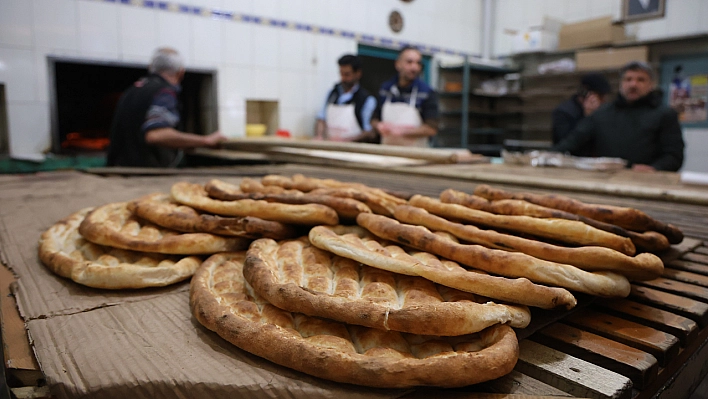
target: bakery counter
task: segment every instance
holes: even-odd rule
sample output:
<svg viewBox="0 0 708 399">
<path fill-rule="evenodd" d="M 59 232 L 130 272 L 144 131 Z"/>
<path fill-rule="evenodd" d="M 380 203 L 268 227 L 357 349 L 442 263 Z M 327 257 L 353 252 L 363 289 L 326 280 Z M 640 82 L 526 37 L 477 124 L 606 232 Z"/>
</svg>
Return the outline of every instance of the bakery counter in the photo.
<svg viewBox="0 0 708 399">
<path fill-rule="evenodd" d="M 708 202 L 663 196 L 640 196 L 518 183 L 512 179 L 532 180 L 539 172 L 535 169 L 499 169 L 492 165 L 476 165 L 487 173 L 508 174 L 508 181 L 493 184 L 507 189 L 566 194 L 582 201 L 635 207 L 660 220 L 675 224 L 685 232 L 687 239 L 662 255 L 666 269 L 660 279 L 633 284 L 629 297 L 618 301 L 579 296 L 579 305 L 572 311 L 534 311 L 530 328 L 516 332 L 520 339 L 520 355 L 514 371 L 504 377 L 480 385 L 457 389 L 378 389 L 334 383 L 285 368 L 242 351 L 200 325 L 189 310 L 189 286 L 186 282 L 163 288 L 111 291 L 89 288 L 58 277 L 42 265 L 37 256 L 37 238 L 51 225 L 79 209 L 132 199 L 157 191 L 168 192 L 176 181 L 204 183 L 212 177 L 234 182 L 243 177 L 257 178 L 269 174 L 292 175 L 299 172 L 309 176 L 359 182 L 393 191 L 436 196 L 447 187 L 471 193 L 478 183 L 491 183 L 488 177 L 476 178 L 461 171 L 475 169 L 473 165 L 440 166 L 418 166 L 402 171 L 377 171 L 291 164 L 167 171 L 99 169 L 86 173 L 71 171 L 0 177 L 0 257 L 7 269 L 0 277 L 2 289 L 12 289 L 13 298 L 2 291 L 3 340 L 8 381 L 15 385 L 37 385 L 37 379 L 45 381 L 54 397 L 252 397 L 378 397 L 385 398 L 408 397 L 492 398 L 520 395 L 607 398 L 680 398 L 692 391 L 708 372 L 708 245 Z M 617 174 L 604 180 L 625 185 L 699 193 L 706 190 L 678 187 L 675 174 L 658 174 L 633 177 Z M 602 184 L 603 178 L 584 178 L 588 184 Z M 543 170 L 540 177 L 561 180 L 558 175 L 547 177 Z"/>
</svg>

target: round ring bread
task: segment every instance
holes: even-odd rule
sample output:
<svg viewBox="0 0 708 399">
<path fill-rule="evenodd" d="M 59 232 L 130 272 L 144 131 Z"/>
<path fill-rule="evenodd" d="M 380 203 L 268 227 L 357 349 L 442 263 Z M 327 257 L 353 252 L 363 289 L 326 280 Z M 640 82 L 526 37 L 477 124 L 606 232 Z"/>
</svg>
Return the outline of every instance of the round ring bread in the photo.
<svg viewBox="0 0 708 399">
<path fill-rule="evenodd" d="M 71 279 L 77 283 L 95 288 L 114 289 L 156 287 L 169 285 L 190 278 L 201 263 L 201 259 L 193 256 L 183 257 L 131 251 L 98 245 L 85 240 L 78 232 L 78 227 L 92 208 L 86 208 L 58 222 L 42 234 L 39 244 L 39 256 L 41 261 L 56 274 Z"/>
<path fill-rule="evenodd" d="M 512 370 L 518 358 L 518 344 L 515 334 L 509 326 L 497 324 L 476 334 L 454 337 L 437 337 L 414 335 L 350 325 L 281 310 L 261 299 L 244 280 L 242 272 L 245 252 L 216 254 L 206 260 L 193 277 L 190 289 L 190 304 L 193 314 L 199 322 L 239 348 L 276 363 L 315 376 L 339 382 L 378 387 L 400 388 L 418 386 L 458 387 L 474 384 L 503 376 Z"/>
<path fill-rule="evenodd" d="M 509 323 L 511 327 L 524 328 L 530 321 L 530 313 L 527 307 L 497 304 L 471 294 L 436 284 L 423 278 L 398 274 L 367 266 L 347 258 L 340 257 L 311 245 L 307 238 L 277 242 L 270 239 L 260 239 L 252 243 L 248 251 L 244 269 L 244 277 L 259 295 L 272 304 L 282 309 L 369 327 L 426 335 L 456 336 L 477 332 L 497 323 Z M 351 229 L 362 229 L 353 225 Z"/>
</svg>

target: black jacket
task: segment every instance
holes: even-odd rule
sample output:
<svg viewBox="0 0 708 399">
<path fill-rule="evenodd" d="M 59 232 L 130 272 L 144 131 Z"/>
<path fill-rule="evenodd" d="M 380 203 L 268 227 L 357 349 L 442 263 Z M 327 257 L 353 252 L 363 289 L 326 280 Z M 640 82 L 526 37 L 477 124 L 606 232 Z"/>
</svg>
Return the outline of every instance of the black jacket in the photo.
<svg viewBox="0 0 708 399">
<path fill-rule="evenodd" d="M 571 134 L 552 149 L 561 152 L 573 152 L 587 147 L 593 156 L 604 157 L 616 157 L 626 159 L 630 166 L 634 164 L 647 164 L 658 170 L 677 171 L 682 166 L 684 158 L 684 143 L 677 113 L 672 109 L 661 104 L 661 93 L 656 91 L 630 104 L 620 94 L 615 101 L 603 105 L 591 115 L 581 120 Z"/>
<path fill-rule="evenodd" d="M 145 134 L 142 130 L 142 126 L 146 119 L 147 112 L 151 105 L 156 94 L 163 89 L 171 90 L 172 86 L 160 76 L 152 74 L 139 80 L 123 93 L 116 107 L 111 128 L 110 143 L 107 156 L 107 166 L 149 167 L 167 167 L 173 164 L 178 154 L 177 150 L 148 144 L 145 140 Z"/>
<path fill-rule="evenodd" d="M 552 113 L 552 139 L 554 145 L 559 144 L 563 139 L 569 135 L 581 120 L 585 117 L 583 108 L 578 99 L 576 94 L 557 106 Z M 577 151 L 571 151 L 571 154 L 577 156 L 592 156 L 588 148 L 582 148 Z"/>
</svg>

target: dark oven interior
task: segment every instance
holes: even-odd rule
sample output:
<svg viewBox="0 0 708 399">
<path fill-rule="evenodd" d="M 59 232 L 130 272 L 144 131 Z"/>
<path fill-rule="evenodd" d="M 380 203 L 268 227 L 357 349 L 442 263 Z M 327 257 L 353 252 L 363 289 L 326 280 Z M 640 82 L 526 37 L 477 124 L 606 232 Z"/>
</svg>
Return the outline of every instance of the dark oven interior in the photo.
<svg viewBox="0 0 708 399">
<path fill-rule="evenodd" d="M 147 74 L 147 68 L 143 66 L 133 66 L 55 60 L 49 64 L 54 81 L 53 105 L 54 111 L 52 134 L 52 152 L 62 154 L 99 153 L 104 151 L 109 143 L 109 132 L 114 110 L 122 92 L 137 80 Z M 217 111 L 214 73 L 188 70 L 182 83 L 180 130 L 200 134 L 207 134 L 217 130 Z"/>
</svg>

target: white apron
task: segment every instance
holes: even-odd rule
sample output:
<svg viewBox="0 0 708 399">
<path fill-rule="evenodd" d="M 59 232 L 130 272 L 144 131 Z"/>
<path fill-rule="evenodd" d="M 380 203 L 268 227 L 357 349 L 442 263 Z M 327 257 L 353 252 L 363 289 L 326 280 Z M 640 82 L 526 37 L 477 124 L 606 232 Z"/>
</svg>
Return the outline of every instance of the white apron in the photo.
<svg viewBox="0 0 708 399">
<path fill-rule="evenodd" d="M 360 127 L 355 114 L 355 108 L 354 104 L 328 104 L 326 111 L 327 139 L 335 141 L 349 141 L 360 134 L 361 134 L 361 127 Z"/>
<path fill-rule="evenodd" d="M 399 102 L 394 103 L 390 101 L 390 93 L 387 97 L 382 107 L 382 121 L 398 125 L 403 125 L 415 127 L 420 127 L 423 122 L 419 112 L 415 106 L 417 97 L 417 87 L 414 86 L 409 103 Z M 382 144 L 418 147 L 428 147 L 428 137 L 413 138 L 402 136 L 388 136 L 382 138 Z"/>
</svg>

